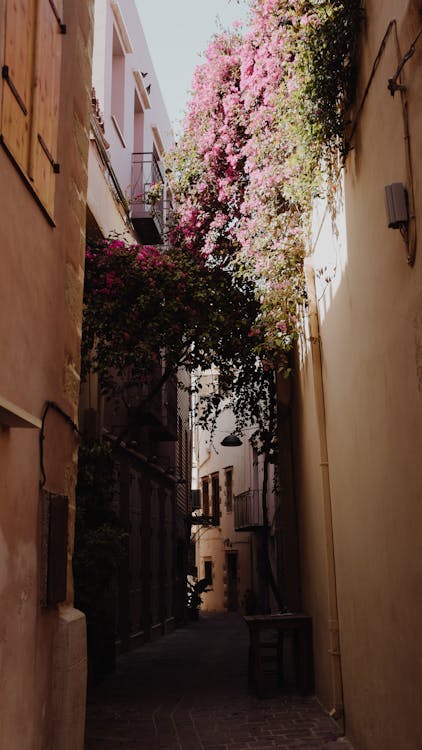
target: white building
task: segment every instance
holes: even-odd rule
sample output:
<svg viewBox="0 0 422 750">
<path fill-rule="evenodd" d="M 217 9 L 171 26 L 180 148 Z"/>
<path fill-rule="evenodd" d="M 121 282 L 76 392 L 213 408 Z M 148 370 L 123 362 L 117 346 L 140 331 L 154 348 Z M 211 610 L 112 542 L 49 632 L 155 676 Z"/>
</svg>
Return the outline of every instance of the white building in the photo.
<svg viewBox="0 0 422 750">
<path fill-rule="evenodd" d="M 89 164 L 89 183 L 88 204 L 103 236 L 107 236 L 110 232 L 122 232 L 126 227 L 140 242 L 148 244 L 162 244 L 165 237 L 166 214 L 171 201 L 167 190 L 162 156 L 174 143 L 172 130 L 134 0 L 126 0 L 120 3 L 115 0 L 96 0 L 93 63 L 93 96 L 99 117 L 94 117 Z M 153 185 L 158 192 L 153 206 L 146 201 Z"/>
<path fill-rule="evenodd" d="M 195 545 L 197 577 L 209 579 L 208 591 L 203 595 L 202 611 L 252 611 L 266 609 L 266 592 L 262 582 L 263 573 L 262 544 L 263 522 L 262 499 L 263 467 L 264 459 L 252 437 L 254 430 L 252 425 L 237 436 L 239 445 L 222 445 L 223 441 L 234 432 L 235 419 L 232 411 L 228 405 L 220 415 L 213 433 L 197 425 L 194 430 L 194 486 L 199 492 L 198 523 L 192 526 L 192 541 Z M 271 541 L 274 531 L 276 500 L 273 472 L 270 470 L 268 500 L 270 535 L 270 548 L 275 544 Z M 214 373 L 209 372 L 201 375 L 202 393 L 214 387 L 218 376 Z"/>
</svg>

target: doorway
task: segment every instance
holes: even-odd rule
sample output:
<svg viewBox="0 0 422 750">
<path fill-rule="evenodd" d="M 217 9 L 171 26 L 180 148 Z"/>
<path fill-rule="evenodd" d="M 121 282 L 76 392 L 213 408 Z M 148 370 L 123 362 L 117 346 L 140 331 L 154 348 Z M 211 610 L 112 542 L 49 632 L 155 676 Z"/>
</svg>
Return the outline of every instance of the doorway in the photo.
<svg viewBox="0 0 422 750">
<path fill-rule="evenodd" d="M 238 610 L 238 558 L 237 551 L 226 552 L 227 587 L 227 610 L 234 612 Z"/>
</svg>

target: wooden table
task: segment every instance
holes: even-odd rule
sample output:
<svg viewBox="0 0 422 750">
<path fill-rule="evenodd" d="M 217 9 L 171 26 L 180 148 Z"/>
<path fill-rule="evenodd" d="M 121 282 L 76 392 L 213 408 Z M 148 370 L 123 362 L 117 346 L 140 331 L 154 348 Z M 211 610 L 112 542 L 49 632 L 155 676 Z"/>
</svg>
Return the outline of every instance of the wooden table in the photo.
<svg viewBox="0 0 422 750">
<path fill-rule="evenodd" d="M 282 646 L 284 633 L 289 632 L 293 633 L 294 657 L 297 687 L 303 693 L 313 692 L 313 663 L 312 640 L 312 619 L 309 615 L 302 613 L 291 613 L 283 614 L 276 614 L 245 616 L 244 619 L 249 629 L 250 640 L 249 659 L 249 683 L 255 690 L 258 696 L 262 696 L 264 691 L 262 652 L 265 645 L 261 641 L 261 633 L 265 630 L 275 630 L 277 634 L 278 645 L 277 654 L 277 668 L 282 681 L 283 665 L 283 650 Z"/>
</svg>

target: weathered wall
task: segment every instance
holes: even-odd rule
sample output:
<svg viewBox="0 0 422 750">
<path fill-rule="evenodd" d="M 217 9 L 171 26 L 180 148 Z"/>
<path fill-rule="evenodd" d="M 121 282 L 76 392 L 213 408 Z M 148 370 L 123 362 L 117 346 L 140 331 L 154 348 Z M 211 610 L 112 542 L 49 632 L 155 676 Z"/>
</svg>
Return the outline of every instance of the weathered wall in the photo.
<svg viewBox="0 0 422 750">
<path fill-rule="evenodd" d="M 72 419 L 76 419 L 79 390 L 79 353 L 84 251 L 85 199 L 86 194 L 92 29 L 92 3 L 85 0 L 65 0 L 62 14 L 68 33 L 63 36 L 57 157 L 61 172 L 56 176 L 54 226 L 50 223 L 4 150 L 0 147 L 0 231 L 1 235 L 0 314 L 0 395 L 39 419 L 46 401 L 55 401 Z M 40 606 L 41 521 L 39 429 L 0 428 L 0 611 L 0 690 L 2 697 L 0 728 L 0 747 L 24 750 L 76 750 L 83 747 L 85 688 L 85 634 L 83 617 L 72 608 L 71 559 L 76 471 L 76 437 L 62 418 L 51 412 L 46 418 L 44 446 L 46 489 L 68 495 L 70 500 L 67 603 L 46 610 Z M 2 41 L 5 21 L 5 3 L 0 1 L 0 25 Z"/>
<path fill-rule="evenodd" d="M 384 204 L 384 185 L 402 181 L 411 193 L 400 93 L 392 97 L 386 86 L 422 24 L 421 3 L 368 1 L 367 16 L 360 61 L 358 105 L 388 23 L 397 17 L 398 52 L 394 25 L 391 31 L 359 119 L 345 171 L 345 225 L 339 216 L 340 239 L 334 241 L 326 221 L 312 257 L 314 268 L 329 268 L 317 284 L 333 530 L 347 733 L 359 750 L 413 750 L 422 743 L 422 735 L 418 719 L 422 681 L 422 658 L 416 646 L 422 623 L 422 562 L 418 552 L 422 513 L 419 462 L 422 447 L 421 382 L 421 330 L 422 310 L 420 241 L 416 246 L 416 261 L 413 267 L 407 266 L 405 245 L 398 230 L 388 229 Z M 326 704 L 331 690 L 328 655 L 324 647 L 329 625 L 317 597 L 327 589 L 327 576 L 324 570 L 322 496 L 317 448 L 309 436 L 315 434 L 315 407 L 311 345 L 308 340 L 303 356 L 298 387 L 299 438 L 296 447 L 298 475 L 304 605 L 314 616 L 318 693 Z M 420 236 L 422 117 L 420 94 L 422 67 L 422 46 L 419 39 L 415 52 L 402 71 L 408 103 L 412 169 L 414 177 L 416 228 Z"/>
</svg>

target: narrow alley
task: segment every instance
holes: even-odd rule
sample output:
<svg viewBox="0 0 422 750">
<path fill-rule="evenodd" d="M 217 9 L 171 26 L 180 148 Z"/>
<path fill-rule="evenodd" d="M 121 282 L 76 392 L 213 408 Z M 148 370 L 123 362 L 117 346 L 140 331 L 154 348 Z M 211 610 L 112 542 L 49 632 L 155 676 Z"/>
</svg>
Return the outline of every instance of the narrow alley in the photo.
<svg viewBox="0 0 422 750">
<path fill-rule="evenodd" d="M 422 550 L 422 0 L 0 0 L 0 750 L 422 750 Z"/>
<path fill-rule="evenodd" d="M 260 750 L 278 748 L 282 750 L 332 750 L 348 746 L 335 740 L 341 733 L 336 723 L 324 713 L 314 698 L 272 693 L 272 697 L 259 700 L 247 691 L 247 669 L 248 633 L 242 618 L 235 614 L 203 614 L 199 622 L 191 624 L 119 658 L 116 672 L 95 689 L 88 702 L 86 740 L 86 750 L 155 750 Z"/>
</svg>

